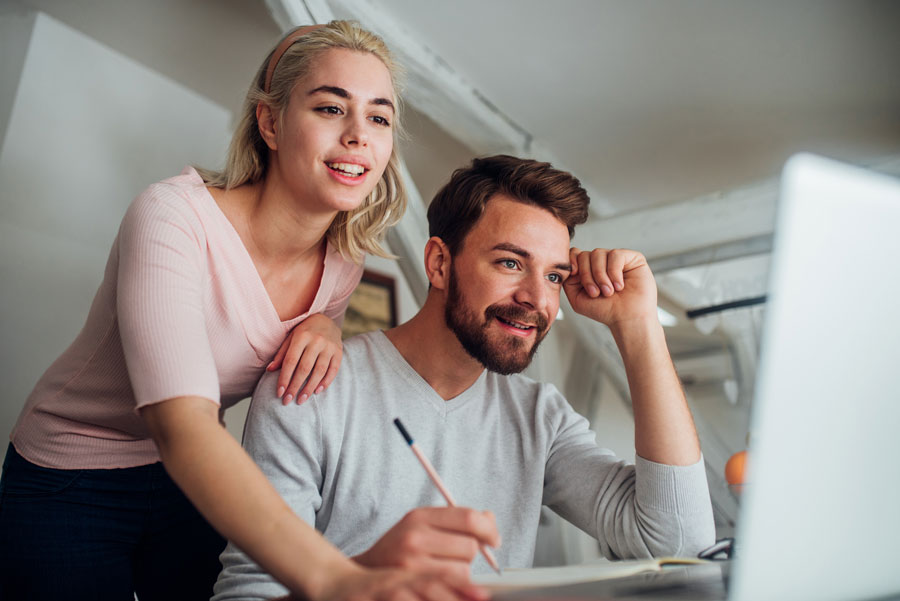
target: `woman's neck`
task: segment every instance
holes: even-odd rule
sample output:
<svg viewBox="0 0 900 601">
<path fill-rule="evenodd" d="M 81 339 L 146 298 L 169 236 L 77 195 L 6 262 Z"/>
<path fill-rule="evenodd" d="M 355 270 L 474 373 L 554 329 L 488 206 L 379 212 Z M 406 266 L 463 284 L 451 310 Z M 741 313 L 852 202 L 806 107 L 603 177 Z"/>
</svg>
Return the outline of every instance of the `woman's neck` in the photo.
<svg viewBox="0 0 900 601">
<path fill-rule="evenodd" d="M 264 181 L 245 185 L 226 191 L 219 189 L 213 194 L 223 211 L 235 227 L 252 256 L 264 262 L 290 262 L 320 254 L 324 238 L 337 212 L 309 214 L 302 209 L 301 204 L 279 190 L 279 186 Z"/>
</svg>

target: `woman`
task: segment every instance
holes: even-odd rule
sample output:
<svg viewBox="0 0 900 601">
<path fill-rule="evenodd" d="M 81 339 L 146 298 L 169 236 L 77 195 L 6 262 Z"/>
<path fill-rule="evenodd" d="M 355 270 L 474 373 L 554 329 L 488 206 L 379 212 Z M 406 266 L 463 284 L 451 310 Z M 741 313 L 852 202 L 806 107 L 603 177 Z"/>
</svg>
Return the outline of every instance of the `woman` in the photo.
<svg viewBox="0 0 900 601">
<path fill-rule="evenodd" d="M 414 579 L 403 574 L 365 570 L 351 562 L 294 515 L 219 421 L 221 411 L 250 394 L 263 370 L 286 366 L 279 381 L 285 402 L 301 401 L 328 385 L 340 360 L 339 322 L 361 273 L 363 252 L 383 253 L 378 239 L 402 215 L 405 199 L 393 144 L 398 122 L 394 63 L 382 40 L 351 23 L 335 22 L 294 31 L 268 56 L 253 82 L 222 173 L 185 169 L 180 175 L 151 186 L 129 207 L 111 251 L 106 273 L 81 334 L 39 381 L 14 428 L 0 487 L 0 599 L 132 599 L 204 599 L 210 596 L 225 538 L 231 539 L 293 592 L 315 600 L 353 595 L 438 597 L 477 594 L 464 585 Z"/>
</svg>

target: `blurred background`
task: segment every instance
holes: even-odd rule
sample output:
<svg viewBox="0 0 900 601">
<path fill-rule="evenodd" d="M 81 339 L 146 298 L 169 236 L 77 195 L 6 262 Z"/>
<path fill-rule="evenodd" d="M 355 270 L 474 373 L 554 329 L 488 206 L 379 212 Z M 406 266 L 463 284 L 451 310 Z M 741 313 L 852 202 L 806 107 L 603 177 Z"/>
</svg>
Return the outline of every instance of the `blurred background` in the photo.
<svg viewBox="0 0 900 601">
<path fill-rule="evenodd" d="M 426 237 L 425 206 L 452 171 L 477 156 L 501 152 L 547 160 L 578 175 L 592 196 L 592 219 L 575 233 L 577 246 L 636 247 L 649 258 L 660 288 L 660 318 L 701 435 L 720 537 L 732 533 L 741 498 L 724 480 L 725 461 L 753 441 L 749 426 L 781 166 L 790 155 L 804 150 L 900 176 L 900 4 L 885 0 L 784 2 L 524 0 L 154 0 L 1 0 L 0 11 L 0 316 L 3 325 L 0 367 L 7 392 L 0 406 L 0 434 L 6 437 L 35 381 L 79 331 L 99 282 L 119 222 L 131 200 L 150 183 L 178 173 L 186 164 L 219 167 L 250 79 L 269 49 L 289 26 L 351 17 L 382 36 L 406 68 L 403 156 L 414 203 L 388 241 L 398 261 L 369 260 L 366 267 L 391 282 L 399 321 L 412 315 L 425 294 L 420 259 Z M 622 365 L 608 331 L 573 314 L 567 305 L 528 373 L 556 384 L 591 422 L 601 444 L 633 459 L 633 424 Z M 596 542 L 546 512 L 537 564 L 574 563 L 597 557 Z M 228 428 L 239 438 L 243 406 L 227 415 Z"/>
</svg>

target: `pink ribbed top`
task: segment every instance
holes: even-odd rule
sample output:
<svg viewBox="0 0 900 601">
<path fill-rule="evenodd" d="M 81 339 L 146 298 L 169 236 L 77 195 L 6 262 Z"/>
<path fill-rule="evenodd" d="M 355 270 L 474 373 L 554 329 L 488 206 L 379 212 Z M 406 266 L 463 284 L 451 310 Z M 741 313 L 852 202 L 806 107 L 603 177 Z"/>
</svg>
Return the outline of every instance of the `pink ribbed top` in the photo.
<svg viewBox="0 0 900 601">
<path fill-rule="evenodd" d="M 321 313 L 340 321 L 364 268 L 346 260 L 329 245 L 319 289 L 308 312 L 288 321 L 281 321 L 243 243 L 193 168 L 188 167 L 178 176 L 150 186 L 129 206 L 111 250 L 104 276 L 84 326 L 72 345 L 46 370 L 28 399 L 10 438 L 19 454 L 41 466 L 69 469 L 134 467 L 159 461 L 158 452 L 136 408 L 178 396 L 193 395 L 209 398 L 224 409 L 249 396 L 263 371 L 291 329 L 310 314 Z"/>
</svg>

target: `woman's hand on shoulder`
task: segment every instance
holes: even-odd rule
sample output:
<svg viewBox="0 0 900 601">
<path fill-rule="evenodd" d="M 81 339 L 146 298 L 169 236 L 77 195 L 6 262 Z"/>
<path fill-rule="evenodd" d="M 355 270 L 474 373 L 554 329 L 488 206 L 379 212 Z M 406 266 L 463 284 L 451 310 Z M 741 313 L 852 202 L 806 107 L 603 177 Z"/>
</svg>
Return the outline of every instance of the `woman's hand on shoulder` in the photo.
<svg viewBox="0 0 900 601">
<path fill-rule="evenodd" d="M 277 392 L 285 406 L 295 399 L 299 405 L 312 395 L 324 391 L 335 378 L 342 360 L 342 351 L 341 331 L 334 321 L 322 314 L 313 314 L 294 327 L 277 352 L 273 360 L 267 367 L 267 371 L 281 370 L 278 380 Z"/>
</svg>

